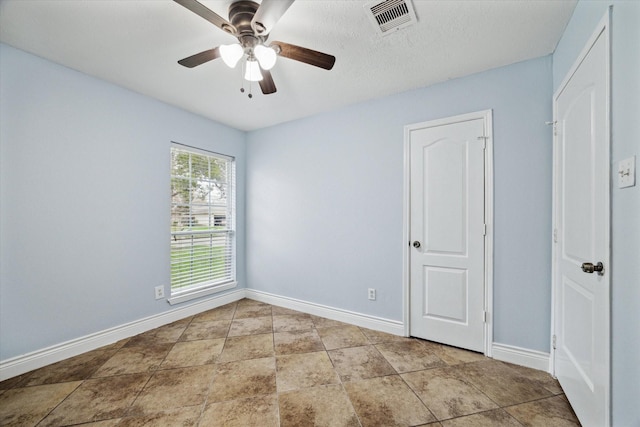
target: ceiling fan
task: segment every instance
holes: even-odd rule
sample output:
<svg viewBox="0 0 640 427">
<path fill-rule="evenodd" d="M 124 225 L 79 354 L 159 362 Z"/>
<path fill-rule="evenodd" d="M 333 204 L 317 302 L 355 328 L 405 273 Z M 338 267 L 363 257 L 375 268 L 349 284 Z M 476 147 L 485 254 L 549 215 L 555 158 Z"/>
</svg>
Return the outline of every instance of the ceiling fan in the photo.
<svg viewBox="0 0 640 427">
<path fill-rule="evenodd" d="M 276 87 L 269 70 L 275 65 L 276 59 L 280 56 L 298 61 L 327 70 L 331 70 L 335 62 L 335 56 L 283 42 L 277 41 L 266 44 L 269 34 L 277 22 L 295 0 L 264 0 L 259 4 L 253 1 L 241 0 L 233 2 L 229 7 L 229 22 L 196 0 L 173 0 L 177 3 L 205 19 L 224 31 L 238 38 L 238 43 L 227 45 L 222 45 L 187 57 L 178 61 L 180 65 L 191 68 L 221 57 L 226 64 L 233 69 L 241 59 L 246 58 L 243 63 L 244 69 L 244 78 L 249 81 L 258 81 L 263 94 L 271 94 L 276 92 Z"/>
</svg>

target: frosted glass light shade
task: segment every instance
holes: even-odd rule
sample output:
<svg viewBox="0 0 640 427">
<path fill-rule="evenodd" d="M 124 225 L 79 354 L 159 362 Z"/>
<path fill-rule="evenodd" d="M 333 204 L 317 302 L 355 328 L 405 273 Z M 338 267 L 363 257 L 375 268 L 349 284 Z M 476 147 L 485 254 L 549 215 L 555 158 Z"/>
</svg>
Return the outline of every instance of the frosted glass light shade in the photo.
<svg viewBox="0 0 640 427">
<path fill-rule="evenodd" d="M 225 45 L 220 45 L 220 54 L 223 60 L 228 67 L 234 68 L 238 62 L 244 54 L 244 50 L 241 45 L 236 43 L 237 44 Z"/>
<path fill-rule="evenodd" d="M 261 45 L 257 45 L 254 49 L 254 53 L 262 69 L 266 70 L 270 70 L 274 66 L 276 62 L 277 56 L 276 52 L 272 48 Z"/>
<path fill-rule="evenodd" d="M 262 81 L 263 77 L 260 71 L 260 67 L 257 61 L 254 59 L 249 58 L 246 62 L 245 70 L 245 74 L 244 78 L 249 81 Z"/>
</svg>

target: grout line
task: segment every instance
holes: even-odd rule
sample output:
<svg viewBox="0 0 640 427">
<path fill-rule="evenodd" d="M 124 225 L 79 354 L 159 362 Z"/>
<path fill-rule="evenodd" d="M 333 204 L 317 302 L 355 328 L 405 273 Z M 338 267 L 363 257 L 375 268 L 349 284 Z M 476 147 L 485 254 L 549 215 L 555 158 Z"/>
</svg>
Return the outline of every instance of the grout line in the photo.
<svg viewBox="0 0 640 427">
<path fill-rule="evenodd" d="M 34 425 L 38 425 L 50 415 L 64 402 L 80 387 L 85 383 L 86 379 L 85 380 L 81 380 L 80 384 L 76 387 L 70 392 L 53 408 L 34 424 Z M 63 384 L 61 383 L 53 383 L 56 384 Z M 74 381 L 70 381 L 68 382 L 72 382 Z M 46 385 L 48 384 L 44 384 L 42 385 Z"/>
</svg>

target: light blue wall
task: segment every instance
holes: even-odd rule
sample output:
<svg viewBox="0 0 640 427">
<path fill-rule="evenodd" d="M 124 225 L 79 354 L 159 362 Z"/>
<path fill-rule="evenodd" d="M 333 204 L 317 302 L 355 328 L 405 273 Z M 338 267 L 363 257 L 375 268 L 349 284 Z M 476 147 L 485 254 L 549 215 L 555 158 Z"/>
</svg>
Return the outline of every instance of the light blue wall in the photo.
<svg viewBox="0 0 640 427">
<path fill-rule="evenodd" d="M 402 320 L 403 218 L 403 127 L 409 124 L 491 108 L 494 113 L 495 231 L 494 338 L 496 342 L 548 352 L 550 329 L 551 191 L 552 167 L 551 132 L 544 122 L 551 119 L 551 57 L 544 57 L 349 107 L 333 112 L 249 133 L 247 143 L 247 277 L 250 288 L 275 294 L 394 320 Z M 367 288 L 377 288 L 379 298 L 374 303 L 367 300 Z"/>
<path fill-rule="evenodd" d="M 171 140 L 237 156 L 238 194 L 244 194 L 245 148 L 244 133 L 221 125 L 4 45 L 0 45 L 0 171 L 0 339 L 0 361 L 169 310 L 167 302 L 154 300 L 154 286 L 169 284 L 169 149 Z M 238 275 L 240 286 L 245 286 L 244 245 L 244 198 L 238 199 Z"/>
<path fill-rule="evenodd" d="M 611 294 L 612 300 L 611 310 L 612 318 L 611 332 L 612 342 L 612 404 L 613 426 L 640 426 L 640 412 L 638 386 L 640 382 L 640 180 L 636 177 L 636 187 L 617 189 L 617 162 L 635 154 L 637 172 L 640 149 L 640 1 L 581 1 L 578 4 L 553 57 L 553 72 L 554 90 L 557 89 L 609 6 L 613 3 L 612 24 L 612 135 L 611 159 L 612 163 L 612 208 L 611 212 L 612 228 Z"/>
</svg>

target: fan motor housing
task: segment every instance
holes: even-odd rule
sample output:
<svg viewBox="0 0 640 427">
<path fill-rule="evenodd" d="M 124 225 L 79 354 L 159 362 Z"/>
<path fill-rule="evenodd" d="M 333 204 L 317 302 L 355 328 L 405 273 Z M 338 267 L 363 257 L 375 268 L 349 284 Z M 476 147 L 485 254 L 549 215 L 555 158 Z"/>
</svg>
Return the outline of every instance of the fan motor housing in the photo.
<svg viewBox="0 0 640 427">
<path fill-rule="evenodd" d="M 229 22 L 236 28 L 238 36 L 246 35 L 249 34 L 253 36 L 254 32 L 251 25 L 251 22 L 259 6 L 257 2 L 242 0 L 232 3 L 229 7 Z"/>
</svg>

